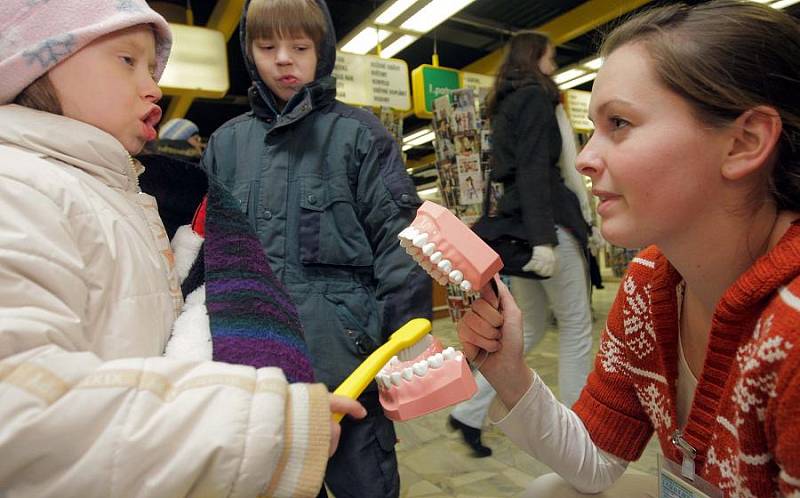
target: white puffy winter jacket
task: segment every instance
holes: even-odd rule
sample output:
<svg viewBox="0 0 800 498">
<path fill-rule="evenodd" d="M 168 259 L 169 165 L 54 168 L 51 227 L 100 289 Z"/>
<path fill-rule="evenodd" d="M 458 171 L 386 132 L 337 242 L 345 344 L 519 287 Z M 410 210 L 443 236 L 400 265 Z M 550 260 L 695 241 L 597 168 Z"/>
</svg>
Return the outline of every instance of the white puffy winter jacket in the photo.
<svg viewBox="0 0 800 498">
<path fill-rule="evenodd" d="M 316 496 L 322 480 L 329 442 L 329 413 L 327 393 L 321 385 L 288 384 L 280 369 L 249 367 L 208 362 L 185 362 L 160 357 L 182 299 L 174 276 L 171 250 L 152 197 L 139 192 L 135 162 L 112 136 L 96 128 L 74 120 L 13 105 L 0 106 L 0 497 L 65 497 Z"/>
</svg>

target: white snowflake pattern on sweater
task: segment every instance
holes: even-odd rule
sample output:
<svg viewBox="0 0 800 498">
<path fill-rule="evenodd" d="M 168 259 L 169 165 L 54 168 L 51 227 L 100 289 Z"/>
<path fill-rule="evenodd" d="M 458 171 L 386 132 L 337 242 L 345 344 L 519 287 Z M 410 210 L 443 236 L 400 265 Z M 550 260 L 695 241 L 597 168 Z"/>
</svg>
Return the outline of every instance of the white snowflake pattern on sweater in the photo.
<svg viewBox="0 0 800 498">
<path fill-rule="evenodd" d="M 656 385 L 657 384 L 650 382 L 643 388 L 637 385 L 636 393 L 642 406 L 647 413 L 655 429 L 659 431 L 665 430 L 669 431 L 672 426 L 672 420 L 669 413 L 667 400 Z"/>
<path fill-rule="evenodd" d="M 736 362 L 742 374 L 739 378 L 733 391 L 732 399 L 743 413 L 750 413 L 751 408 L 756 408 L 759 422 L 764 420 L 764 412 L 768 400 L 776 396 L 775 388 L 777 379 L 777 372 L 771 368 L 767 369 L 761 368 L 766 364 L 771 364 L 785 360 L 788 356 L 788 351 L 794 346 L 779 336 L 769 337 L 763 340 L 760 338 L 769 334 L 774 318 L 774 314 L 757 322 L 752 339 L 740 347 L 737 353 Z M 737 418 L 736 425 L 741 425 L 742 421 Z"/>
<path fill-rule="evenodd" d="M 626 305 L 624 309 L 623 323 L 626 337 L 625 342 L 630 349 L 640 360 L 655 350 L 655 330 L 650 316 L 651 302 L 651 287 L 649 283 L 639 290 L 632 276 L 628 276 L 623 283 L 623 289 L 626 295 Z"/>
<path fill-rule="evenodd" d="M 738 348 L 735 362 L 741 373 L 731 395 L 731 399 L 737 408 L 733 416 L 733 422 L 722 416 L 717 417 L 717 422 L 734 437 L 735 445 L 723 444 L 716 435 L 712 440 L 707 455 L 707 463 L 709 467 L 715 467 L 721 478 L 719 486 L 732 496 L 748 498 L 757 496 L 748 487 L 739 469 L 741 465 L 765 465 L 774 458 L 768 453 L 749 455 L 742 452 L 738 428 L 748 423 L 747 418 L 755 417 L 760 423 L 764 422 L 766 409 L 769 399 L 776 397 L 777 372 L 770 364 L 784 361 L 793 345 L 780 336 L 769 336 L 775 315 L 770 315 L 757 322 L 751 339 Z"/>
<path fill-rule="evenodd" d="M 743 476 L 738 471 L 738 462 L 739 458 L 738 450 L 735 455 L 733 449 L 727 448 L 719 452 L 714 444 L 711 444 L 707 452 L 707 465 L 716 467 L 720 473 L 721 479 L 719 483 L 719 488 L 725 492 L 727 496 L 735 496 L 738 498 L 758 498 L 745 484 Z M 718 454 L 723 452 L 723 455 Z"/>
<path fill-rule="evenodd" d="M 599 358 L 604 370 L 610 373 L 617 373 L 628 374 L 624 358 L 622 345 L 620 341 L 611 331 L 607 326 L 605 330 L 606 340 L 601 342 L 599 353 Z"/>
</svg>

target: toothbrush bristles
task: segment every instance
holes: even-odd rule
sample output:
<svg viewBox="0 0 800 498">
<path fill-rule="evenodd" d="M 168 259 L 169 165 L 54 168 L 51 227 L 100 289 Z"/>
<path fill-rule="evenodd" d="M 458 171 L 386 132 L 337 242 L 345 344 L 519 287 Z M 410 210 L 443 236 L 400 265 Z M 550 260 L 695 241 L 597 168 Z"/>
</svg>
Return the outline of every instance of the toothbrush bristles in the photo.
<svg viewBox="0 0 800 498">
<path fill-rule="evenodd" d="M 403 349 L 397 355 L 400 361 L 409 361 L 414 359 L 421 354 L 433 343 L 433 337 L 429 332 L 413 345 Z"/>
</svg>

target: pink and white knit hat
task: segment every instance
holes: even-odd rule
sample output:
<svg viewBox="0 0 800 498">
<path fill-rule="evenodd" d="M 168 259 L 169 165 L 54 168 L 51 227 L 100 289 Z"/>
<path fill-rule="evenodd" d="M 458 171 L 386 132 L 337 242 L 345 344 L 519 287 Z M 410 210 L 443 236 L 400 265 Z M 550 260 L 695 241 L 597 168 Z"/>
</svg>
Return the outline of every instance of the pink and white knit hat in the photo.
<svg viewBox="0 0 800 498">
<path fill-rule="evenodd" d="M 94 40 L 106 34 L 140 24 L 150 24 L 154 30 L 156 45 L 156 58 L 155 79 L 159 79 L 166 65 L 172 41 L 170 29 L 164 18 L 150 8 L 144 0 L 1 0 L 0 5 L 0 104 L 9 103 L 29 85 L 56 65 Z"/>
</svg>

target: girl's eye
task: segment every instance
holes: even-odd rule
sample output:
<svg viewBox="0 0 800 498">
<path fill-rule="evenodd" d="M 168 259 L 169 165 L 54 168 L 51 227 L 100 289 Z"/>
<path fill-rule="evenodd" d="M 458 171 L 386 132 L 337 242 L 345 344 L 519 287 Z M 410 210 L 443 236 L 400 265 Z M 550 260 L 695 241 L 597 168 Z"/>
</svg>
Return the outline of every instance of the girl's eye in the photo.
<svg viewBox="0 0 800 498">
<path fill-rule="evenodd" d="M 132 57 L 128 56 L 120 56 L 120 58 L 124 64 L 131 66 L 134 66 L 135 62 L 135 61 Z"/>
<path fill-rule="evenodd" d="M 304 51 L 308 49 L 308 47 L 306 46 L 298 46 L 297 45 L 296 50 L 300 51 Z"/>
<path fill-rule="evenodd" d="M 625 127 L 628 126 L 629 122 L 628 122 L 624 119 L 617 117 L 611 117 L 609 120 L 612 125 L 612 128 L 616 130 L 616 129 L 620 129 Z"/>
</svg>

